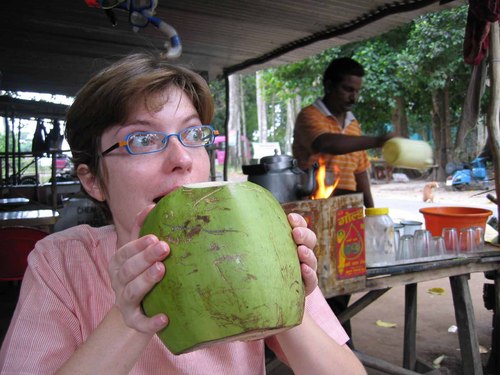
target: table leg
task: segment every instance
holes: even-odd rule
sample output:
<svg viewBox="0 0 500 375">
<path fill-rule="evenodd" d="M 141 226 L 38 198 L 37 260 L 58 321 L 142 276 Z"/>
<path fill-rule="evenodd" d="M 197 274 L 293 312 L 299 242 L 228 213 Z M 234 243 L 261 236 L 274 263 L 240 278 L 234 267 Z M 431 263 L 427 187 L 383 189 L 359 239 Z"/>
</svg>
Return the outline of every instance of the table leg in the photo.
<svg viewBox="0 0 500 375">
<path fill-rule="evenodd" d="M 409 284 L 405 286 L 405 312 L 404 335 L 403 362 L 403 367 L 410 370 L 415 370 L 416 364 L 416 329 L 417 307 L 417 284 Z"/>
<path fill-rule="evenodd" d="M 458 330 L 459 340 L 464 374 L 479 375 L 483 374 L 482 364 L 479 349 L 479 345 L 475 325 L 475 321 L 473 307 L 468 282 L 469 274 L 450 277 L 450 283 L 453 297 L 455 314 Z"/>
<path fill-rule="evenodd" d="M 346 309 L 337 315 L 337 317 L 340 323 L 343 324 L 365 308 L 389 290 L 390 288 L 375 290 L 367 293 L 362 297 L 352 304 Z"/>
</svg>

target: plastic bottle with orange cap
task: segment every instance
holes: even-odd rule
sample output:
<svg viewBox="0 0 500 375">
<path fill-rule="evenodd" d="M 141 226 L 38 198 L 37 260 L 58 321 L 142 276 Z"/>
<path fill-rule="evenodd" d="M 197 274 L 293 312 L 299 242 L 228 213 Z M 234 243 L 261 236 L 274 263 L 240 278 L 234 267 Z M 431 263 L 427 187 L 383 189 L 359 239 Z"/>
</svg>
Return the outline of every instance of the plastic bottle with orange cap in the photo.
<svg viewBox="0 0 500 375">
<path fill-rule="evenodd" d="M 365 208 L 365 242 L 366 264 L 367 267 L 387 266 L 395 263 L 396 259 L 396 247 L 394 231 L 394 224 L 389 215 L 389 208 Z"/>
</svg>

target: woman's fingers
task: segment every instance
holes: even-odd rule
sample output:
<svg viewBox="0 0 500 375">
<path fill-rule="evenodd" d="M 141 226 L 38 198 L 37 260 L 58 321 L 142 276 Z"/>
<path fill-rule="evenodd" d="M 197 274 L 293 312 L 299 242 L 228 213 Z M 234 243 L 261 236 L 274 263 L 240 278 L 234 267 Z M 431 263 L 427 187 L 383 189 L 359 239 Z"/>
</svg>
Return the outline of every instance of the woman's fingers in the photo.
<svg viewBox="0 0 500 375">
<path fill-rule="evenodd" d="M 130 234 L 130 242 L 123 246 L 114 254 L 109 263 L 109 272 L 113 289 L 116 295 L 115 304 L 120 311 L 127 325 L 142 332 L 154 333 L 166 326 L 168 320 L 165 314 L 159 314 L 149 318 L 144 315 L 141 308 L 141 302 L 144 297 L 165 275 L 165 267 L 162 262 L 169 254 L 170 248 L 164 241 L 160 241 L 155 235 L 148 235 L 138 238 L 140 230 L 146 216 L 155 205 L 147 207 L 138 214 L 133 228 Z"/>
<path fill-rule="evenodd" d="M 128 326 L 133 328 L 140 332 L 147 333 L 155 333 L 164 328 L 168 323 L 168 317 L 164 314 L 158 314 L 151 317 L 145 316 L 140 309 L 136 309 L 128 313 L 122 313 L 123 318 Z"/>
<path fill-rule="evenodd" d="M 297 245 L 304 245 L 312 249 L 316 246 L 317 240 L 315 233 L 311 230 L 307 228 L 307 223 L 305 219 L 301 215 L 294 213 L 289 213 L 288 218 L 289 222 L 292 227 L 292 234 L 295 241 Z"/>
<path fill-rule="evenodd" d="M 149 318 L 145 316 L 140 307 L 142 301 L 144 297 L 151 289 L 165 274 L 165 268 L 162 262 L 156 262 L 142 274 L 131 282 L 125 285 L 121 294 L 116 300 L 115 304 L 118 306 L 127 325 L 139 331 L 147 333 L 154 333 L 165 327 L 168 323 L 168 317 L 164 314 L 158 314 Z"/>
<path fill-rule="evenodd" d="M 313 269 L 306 265 L 307 264 L 302 263 L 301 266 L 301 270 L 302 278 L 304 283 L 305 295 L 307 296 L 313 292 L 316 288 L 318 285 L 318 279 L 317 274 Z"/>
<path fill-rule="evenodd" d="M 131 281 L 124 284 L 123 292 L 121 297 L 123 298 L 125 303 L 130 304 L 139 304 L 147 293 L 151 290 L 152 287 L 162 279 L 165 274 L 165 268 L 162 262 L 156 262 L 148 268 L 141 274 L 131 280 Z"/>
<path fill-rule="evenodd" d="M 136 215 L 135 222 L 130 234 L 129 243 L 118 250 L 111 260 L 111 261 L 108 267 L 111 270 L 120 268 L 128 259 L 144 250 L 145 247 L 154 243 L 159 240 L 153 235 L 145 236 L 138 239 L 141 227 L 147 215 L 154 207 L 154 205 L 149 205 Z"/>
<path fill-rule="evenodd" d="M 165 268 L 162 261 L 168 254 L 170 250 L 166 243 L 158 240 L 155 236 L 147 236 L 148 238 L 144 237 L 130 243 L 121 248 L 110 261 L 110 271 L 113 287 L 120 297 L 125 299 L 124 303 L 139 303 L 147 292 L 158 282 L 162 279 L 165 273 Z"/>
<path fill-rule="evenodd" d="M 117 276 L 119 281 L 124 284 L 129 282 L 143 273 L 156 262 L 161 261 L 168 255 L 169 249 L 168 245 L 164 242 L 158 240 L 158 238 L 152 235 L 148 235 L 131 242 L 120 249 L 116 254 Z"/>
<path fill-rule="evenodd" d="M 116 266 L 120 266 L 135 255 L 140 253 L 147 247 L 154 244 L 158 241 L 157 237 L 153 235 L 147 235 L 140 238 L 133 240 L 129 242 L 118 250 L 115 254 L 113 258 L 113 262 L 116 263 Z"/>
<path fill-rule="evenodd" d="M 317 240 L 315 233 L 307 228 L 307 222 L 302 216 L 291 212 L 288 217 L 289 222 L 292 227 L 292 236 L 296 244 L 300 263 L 302 278 L 304 282 L 306 296 L 308 295 L 318 286 L 317 269 L 317 259 L 312 249 L 316 246 Z"/>
<path fill-rule="evenodd" d="M 298 246 L 298 251 L 299 259 L 300 263 L 307 265 L 310 268 L 315 272 L 317 271 L 317 259 L 313 251 L 309 248 L 303 245 L 299 245 L 301 246 Z"/>
<path fill-rule="evenodd" d="M 299 215 L 301 214 L 293 213 L 289 213 L 287 217 L 290 224 L 293 228 L 298 227 L 307 227 L 307 223 L 303 216 Z"/>
<path fill-rule="evenodd" d="M 300 245 L 298 248 L 298 252 L 301 270 L 302 278 L 304 283 L 305 291 L 306 295 L 308 295 L 316 288 L 318 284 L 317 272 L 317 260 L 315 255 L 313 251 L 304 245 Z"/>
<path fill-rule="evenodd" d="M 159 240 L 154 236 L 151 237 L 155 240 L 148 244 L 144 237 L 127 244 L 118 251 L 131 256 L 124 261 L 116 261 L 115 263 L 113 258 L 118 258 L 116 253 L 110 262 L 110 275 L 113 288 L 116 296 L 115 304 L 121 312 L 124 320 L 128 326 L 143 332 L 156 332 L 167 324 L 167 317 L 163 314 L 148 319 L 143 313 L 140 305 L 143 298 L 165 275 L 165 267 L 162 261 L 169 253 L 169 246 L 164 242 Z M 118 266 L 113 269 L 113 264 Z"/>
<path fill-rule="evenodd" d="M 316 236 L 314 232 L 307 228 L 300 227 L 296 227 L 292 229 L 292 235 L 294 240 L 297 245 L 303 245 L 311 249 L 312 249 L 316 246 L 317 240 Z"/>
<path fill-rule="evenodd" d="M 154 205 L 149 205 L 136 216 L 135 224 L 131 232 L 131 237 L 130 242 L 118 250 L 110 261 L 109 267 L 110 271 L 115 273 L 120 282 L 126 283 L 141 274 L 155 262 L 163 260 L 168 255 L 169 249 L 165 242 L 160 241 L 155 235 L 148 235 L 138 238 L 141 226 L 146 216 L 154 207 Z"/>
</svg>

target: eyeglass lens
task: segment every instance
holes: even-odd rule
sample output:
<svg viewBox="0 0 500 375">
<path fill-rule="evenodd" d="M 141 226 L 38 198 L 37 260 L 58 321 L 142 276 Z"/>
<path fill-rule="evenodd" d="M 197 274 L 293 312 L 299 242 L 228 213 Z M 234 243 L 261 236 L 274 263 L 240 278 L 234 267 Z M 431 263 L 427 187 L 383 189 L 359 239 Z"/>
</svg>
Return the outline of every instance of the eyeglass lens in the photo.
<svg viewBox="0 0 500 375">
<path fill-rule="evenodd" d="M 167 146 L 168 138 L 174 136 L 178 138 L 182 145 L 189 147 L 197 147 L 209 145 L 213 142 L 214 136 L 213 129 L 209 126 L 197 126 L 193 127 L 187 128 L 176 134 L 171 134 L 148 132 L 139 132 L 130 134 L 127 139 L 127 145 L 130 152 L 134 154 L 147 153 L 163 150 Z"/>
</svg>

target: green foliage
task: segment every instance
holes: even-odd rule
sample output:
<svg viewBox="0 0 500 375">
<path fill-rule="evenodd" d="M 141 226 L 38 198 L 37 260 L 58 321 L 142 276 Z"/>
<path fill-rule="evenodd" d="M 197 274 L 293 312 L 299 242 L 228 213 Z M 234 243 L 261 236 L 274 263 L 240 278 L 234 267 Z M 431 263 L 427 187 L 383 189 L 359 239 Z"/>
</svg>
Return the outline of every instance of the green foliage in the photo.
<svg viewBox="0 0 500 375">
<path fill-rule="evenodd" d="M 463 61 L 463 39 L 468 9 L 467 5 L 452 9 L 424 15 L 410 23 L 372 39 L 326 50 L 319 54 L 295 63 L 268 69 L 263 72 L 264 89 L 268 106 L 268 123 L 270 131 L 270 141 L 284 141 L 286 123 L 286 101 L 297 96 L 301 97 L 303 106 L 307 105 L 323 95 L 322 79 L 323 73 L 330 61 L 335 57 L 344 56 L 352 57 L 364 66 L 366 73 L 359 102 L 354 111 L 363 125 L 364 133 L 375 134 L 385 130 L 386 124 L 390 123 L 396 97 L 403 97 L 406 103 L 410 134 L 417 133 L 425 137 L 430 136 L 432 93 L 446 86 L 450 91 L 450 112 L 452 116 L 452 124 L 458 124 L 471 69 Z M 244 76 L 243 82 L 245 97 L 245 110 L 248 138 L 257 128 L 257 114 L 255 102 L 255 74 Z M 217 115 L 214 123 L 219 129 L 223 129 L 223 121 L 218 119 L 225 117 L 225 110 L 221 110 L 225 104 L 221 99 L 221 88 L 216 86 Z"/>
<path fill-rule="evenodd" d="M 258 127 L 257 114 L 255 80 L 255 75 L 244 75 L 242 78 L 242 94 L 244 95 L 245 117 L 247 136 L 252 141 L 252 134 L 256 132 Z M 215 129 L 219 130 L 220 134 L 225 134 L 226 104 L 225 82 L 222 78 L 217 80 L 211 81 L 209 85 L 214 99 L 215 111 L 214 120 L 211 122 Z"/>
<path fill-rule="evenodd" d="M 325 69 L 333 58 L 340 56 L 340 49 L 334 48 L 310 57 L 296 63 L 285 65 L 275 68 L 271 68 L 264 71 L 263 77 L 266 84 L 266 94 L 269 99 L 273 95 L 277 100 L 284 101 L 293 98 L 298 95 L 301 96 L 305 104 L 311 103 L 319 96 L 323 95 L 322 77 Z"/>
<path fill-rule="evenodd" d="M 409 63 L 407 72 L 420 90 L 430 92 L 444 87 L 453 79 L 464 78 L 470 70 L 464 63 L 462 57 L 463 38 L 467 13 L 467 7 L 461 7 L 456 9 L 421 16 L 419 22 L 415 22 L 409 34 L 405 56 Z M 468 80 L 460 80 L 466 84 Z"/>
<path fill-rule="evenodd" d="M 247 132 L 247 138 L 252 141 L 257 139 L 254 139 L 253 134 L 256 134 L 258 129 L 258 117 L 257 113 L 256 92 L 256 79 L 255 75 L 244 75 L 243 78 L 242 83 L 244 95 L 246 128 Z"/>
<path fill-rule="evenodd" d="M 402 79 L 399 75 L 399 58 L 397 53 L 397 49 L 401 45 L 395 40 L 390 39 L 393 35 L 398 36 L 401 34 L 391 34 L 371 40 L 369 43 L 361 43 L 356 46 L 352 57 L 364 66 L 366 74 L 363 83 L 363 87 L 356 110 L 357 117 L 362 121 L 365 132 L 374 134 L 384 132 L 383 125 L 391 121 L 391 114 L 395 106 L 395 96 L 403 95 L 402 90 Z"/>
<path fill-rule="evenodd" d="M 213 118 L 212 124 L 216 130 L 218 130 L 221 134 L 225 134 L 226 103 L 226 99 L 225 84 L 224 80 L 220 79 L 218 80 L 211 81 L 209 85 L 211 90 L 214 101 L 215 109 L 214 120 Z"/>
</svg>

